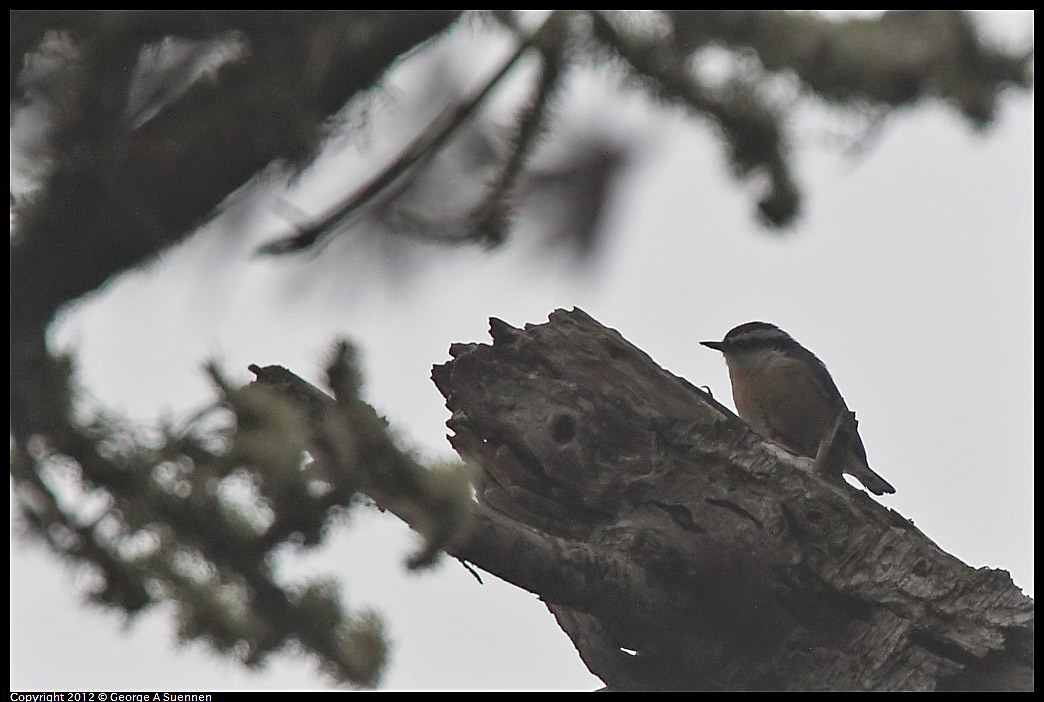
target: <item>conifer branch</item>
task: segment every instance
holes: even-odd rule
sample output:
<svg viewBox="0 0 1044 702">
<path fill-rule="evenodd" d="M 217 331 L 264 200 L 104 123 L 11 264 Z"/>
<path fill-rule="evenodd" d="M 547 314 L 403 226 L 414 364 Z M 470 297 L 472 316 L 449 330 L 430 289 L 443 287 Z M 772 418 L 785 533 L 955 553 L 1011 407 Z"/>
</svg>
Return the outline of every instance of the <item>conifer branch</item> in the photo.
<svg viewBox="0 0 1044 702">
<path fill-rule="evenodd" d="M 257 251 L 261 254 L 281 254 L 299 251 L 312 247 L 329 236 L 346 223 L 352 216 L 419 163 L 439 150 L 468 120 L 522 57 L 537 43 L 556 17 L 554 12 L 533 34 L 521 39 L 516 49 L 492 76 L 469 98 L 445 110 L 437 117 L 378 174 L 316 222 L 302 226 L 297 234 L 270 242 Z"/>
</svg>

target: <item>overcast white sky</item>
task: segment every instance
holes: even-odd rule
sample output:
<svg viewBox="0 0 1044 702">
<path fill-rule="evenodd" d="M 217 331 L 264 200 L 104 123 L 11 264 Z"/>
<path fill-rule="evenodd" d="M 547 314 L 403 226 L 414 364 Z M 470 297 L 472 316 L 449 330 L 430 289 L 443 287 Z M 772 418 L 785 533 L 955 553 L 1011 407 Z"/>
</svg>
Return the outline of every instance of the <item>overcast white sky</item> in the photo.
<svg viewBox="0 0 1044 702">
<path fill-rule="evenodd" d="M 84 384 L 100 402 L 139 419 L 188 410 L 209 397 L 198 363 L 211 355 L 245 383 L 247 363 L 280 364 L 316 381 L 332 337 L 346 333 L 361 345 L 369 399 L 424 455 L 449 457 L 443 400 L 428 378 L 432 364 L 445 362 L 451 342 L 488 341 L 487 318 L 494 315 L 516 325 L 544 321 L 554 308 L 579 306 L 648 352 L 658 363 L 732 404 L 721 356 L 696 344 L 752 319 L 775 322 L 823 358 L 859 421 L 871 464 L 898 492 L 878 499 L 911 520 L 944 549 L 971 565 L 1006 569 L 1027 594 L 1033 595 L 1033 97 L 1007 98 L 997 123 L 983 134 L 973 133 L 955 113 L 937 106 L 896 114 L 862 156 L 846 157 L 826 137 L 852 124 L 809 114 L 798 123 L 796 161 L 807 203 L 797 229 L 782 236 L 761 230 L 751 218 L 751 197 L 727 177 L 719 146 L 703 124 L 646 104 L 633 92 L 604 107 L 605 82 L 587 81 L 563 100 L 561 126 L 639 136 L 651 151 L 633 164 L 615 202 L 609 243 L 586 273 L 578 276 L 565 262 L 533 255 L 524 230 L 502 251 L 425 252 L 415 270 L 397 277 L 355 266 L 337 280 L 311 280 L 307 260 L 260 260 L 248 254 L 280 226 L 275 216 L 231 218 L 242 231 L 232 245 L 198 236 L 145 271 L 126 275 L 66 315 L 52 334 L 53 345 L 78 349 Z M 359 509 L 319 553 L 287 559 L 281 571 L 288 582 L 316 572 L 340 579 L 350 606 L 380 610 L 393 646 L 384 689 L 592 689 L 599 685 L 536 597 L 486 575 L 481 586 L 454 560 L 419 574 L 407 574 L 401 564 L 416 542 L 394 516 Z M 199 645 L 177 646 L 170 608 L 160 608 L 126 624 L 117 613 L 81 606 L 84 576 L 33 545 L 11 538 L 11 689 L 331 689 L 311 661 L 290 655 L 275 658 L 261 671 L 249 671 Z M 1006 35 L 1026 40 L 1032 33 L 1032 13 L 991 13 L 986 19 Z M 331 193 L 344 186 L 343 167 L 332 160 L 312 181 Z M 213 254 L 229 245 L 236 251 L 213 265 Z"/>
</svg>

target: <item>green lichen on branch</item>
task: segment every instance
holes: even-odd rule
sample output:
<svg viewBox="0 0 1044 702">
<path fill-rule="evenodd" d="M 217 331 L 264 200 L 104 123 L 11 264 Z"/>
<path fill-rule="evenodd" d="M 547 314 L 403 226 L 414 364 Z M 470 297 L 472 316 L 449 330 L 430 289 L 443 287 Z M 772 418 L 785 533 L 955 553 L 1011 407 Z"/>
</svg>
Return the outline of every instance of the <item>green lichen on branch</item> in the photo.
<svg viewBox="0 0 1044 702">
<path fill-rule="evenodd" d="M 51 409 L 67 427 L 56 437 L 16 435 L 11 455 L 12 475 L 24 532 L 44 540 L 52 550 L 91 573 L 90 600 L 133 615 L 163 601 L 176 605 L 179 636 L 200 640 L 250 666 L 262 665 L 271 653 L 295 649 L 317 659 L 321 668 L 341 682 L 375 686 L 386 658 L 387 643 L 377 614 L 346 610 L 340 587 L 329 579 L 285 585 L 275 564 L 291 548 L 318 546 L 344 510 L 368 499 L 405 517 L 424 538 L 424 546 L 407 560 L 411 568 L 432 564 L 443 546 L 465 527 L 469 494 L 468 472 L 461 465 L 429 471 L 396 445 L 385 422 L 360 398 L 361 376 L 351 344 L 337 342 L 326 375 L 336 389 L 336 400 L 307 385 L 311 404 L 262 381 L 238 388 L 213 365 L 207 367 L 219 396 L 216 403 L 181 426 L 165 425 L 152 436 L 143 436 L 133 425 L 103 414 L 77 421 L 85 411 L 76 399 Z M 268 380 L 279 374 L 269 369 L 258 374 Z"/>
</svg>

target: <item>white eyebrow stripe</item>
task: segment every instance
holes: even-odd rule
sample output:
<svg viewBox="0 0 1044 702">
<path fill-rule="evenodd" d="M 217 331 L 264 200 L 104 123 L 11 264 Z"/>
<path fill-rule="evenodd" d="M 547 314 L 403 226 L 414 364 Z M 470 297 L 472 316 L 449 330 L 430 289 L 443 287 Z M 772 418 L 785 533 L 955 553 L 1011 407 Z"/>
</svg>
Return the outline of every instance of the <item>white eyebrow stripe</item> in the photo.
<svg viewBox="0 0 1044 702">
<path fill-rule="evenodd" d="M 725 341 L 762 340 L 770 341 L 779 340 L 794 341 L 792 337 L 784 331 L 775 326 L 767 325 L 765 326 L 753 327 L 740 331 L 735 334 L 726 334 Z"/>
</svg>

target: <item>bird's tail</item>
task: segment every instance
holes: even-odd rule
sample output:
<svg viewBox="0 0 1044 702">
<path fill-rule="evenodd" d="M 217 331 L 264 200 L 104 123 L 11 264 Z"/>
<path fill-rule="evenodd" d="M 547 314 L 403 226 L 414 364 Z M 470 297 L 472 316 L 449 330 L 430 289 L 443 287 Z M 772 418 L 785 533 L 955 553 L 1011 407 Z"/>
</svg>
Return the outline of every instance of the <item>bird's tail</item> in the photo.
<svg viewBox="0 0 1044 702">
<path fill-rule="evenodd" d="M 853 476 L 871 492 L 876 495 L 888 494 L 895 493 L 895 488 L 865 464 L 853 463 L 845 472 Z"/>
</svg>

